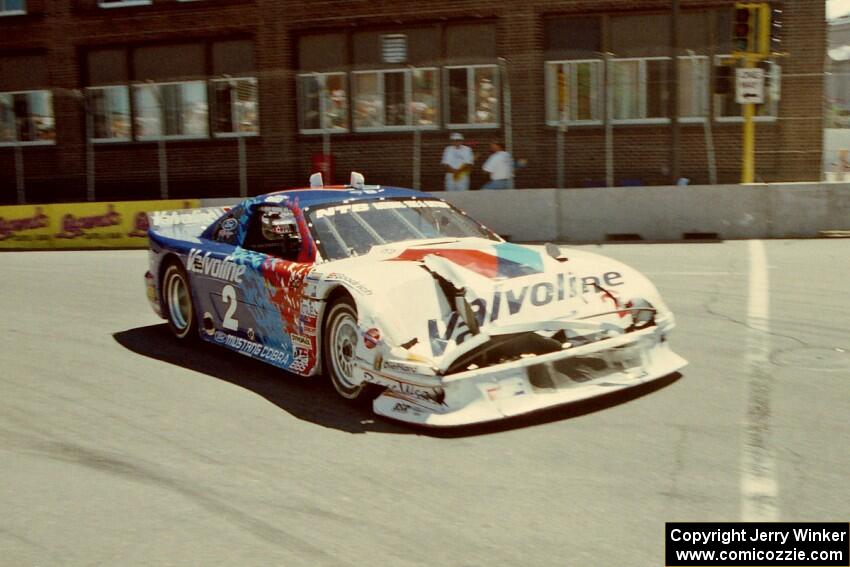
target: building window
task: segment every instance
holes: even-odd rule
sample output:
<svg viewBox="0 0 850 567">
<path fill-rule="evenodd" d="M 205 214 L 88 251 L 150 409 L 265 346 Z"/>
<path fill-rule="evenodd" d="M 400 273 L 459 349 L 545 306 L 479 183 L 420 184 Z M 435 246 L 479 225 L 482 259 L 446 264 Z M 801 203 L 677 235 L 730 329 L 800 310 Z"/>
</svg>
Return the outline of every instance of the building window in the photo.
<svg viewBox="0 0 850 567">
<path fill-rule="evenodd" d="M 348 100 L 346 73 L 313 73 L 298 75 L 299 101 L 299 113 L 300 129 L 301 133 L 344 132 L 349 131 Z"/>
<path fill-rule="evenodd" d="M 412 94 L 411 117 L 414 127 L 437 127 L 439 122 L 439 101 L 437 73 L 437 69 L 414 69 L 411 76 L 412 86 Z"/>
<path fill-rule="evenodd" d="M 653 57 L 651 58 L 628 58 L 612 60 L 610 68 L 610 88 L 614 91 L 609 95 L 613 96 L 613 120 L 614 124 L 643 123 L 662 123 L 667 121 L 667 84 L 669 57 Z"/>
<path fill-rule="evenodd" d="M 227 78 L 210 80 L 213 94 L 213 131 L 215 136 L 220 137 L 257 135 L 259 131 L 257 92 L 257 80 L 253 78 Z"/>
<path fill-rule="evenodd" d="M 33 91 L 0 93 L 0 145 L 22 145 L 55 144 L 55 122 L 52 103 L 52 95 L 50 91 L 44 90 Z"/>
<path fill-rule="evenodd" d="M 124 7 L 132 6 L 147 5 L 151 4 L 151 0 L 98 0 L 98 5 L 103 8 Z"/>
<path fill-rule="evenodd" d="M 709 114 L 709 58 L 705 56 L 695 56 L 678 56 L 678 93 L 679 121 L 683 122 L 704 120 Z"/>
<path fill-rule="evenodd" d="M 189 82 L 163 83 L 152 83 L 134 86 L 135 122 L 137 138 L 142 140 L 159 139 L 204 138 L 208 136 L 208 111 L 206 86 L 204 81 L 191 81 Z"/>
<path fill-rule="evenodd" d="M 762 61 L 757 65 L 765 70 L 765 102 L 756 106 L 755 121 L 774 121 L 778 116 L 778 104 L 780 96 L 781 80 L 781 66 L 772 61 Z M 723 94 L 714 94 L 715 119 L 720 122 L 738 122 L 743 120 L 743 107 L 736 103 L 735 82 L 735 70 L 733 66 L 730 76 L 730 83 Z M 722 61 L 731 57 L 727 55 L 717 55 L 715 59 L 715 76 L 722 74 L 718 71 L 722 66 Z"/>
<path fill-rule="evenodd" d="M 557 125 L 563 122 L 577 125 L 602 123 L 602 109 L 600 104 L 602 89 L 603 60 L 577 60 L 575 61 L 558 61 L 546 63 L 546 91 L 547 125 Z"/>
<path fill-rule="evenodd" d="M 87 89 L 89 108 L 93 121 L 93 141 L 127 141 L 132 138 L 130 105 L 129 98 L 129 91 L 127 86 L 91 87 Z"/>
<path fill-rule="evenodd" d="M 368 71 L 356 71 L 352 73 L 354 106 L 353 111 L 354 129 L 362 131 L 406 129 L 416 126 L 436 128 L 438 119 L 437 71 L 434 67 L 415 69 Z"/>
<path fill-rule="evenodd" d="M 26 14 L 26 9 L 25 0 L 0 0 L 0 16 Z"/>
<path fill-rule="evenodd" d="M 446 75 L 448 115 L 447 126 L 453 128 L 497 127 L 499 123 L 499 94 L 497 65 L 472 65 L 470 66 L 453 66 L 445 68 Z"/>
</svg>

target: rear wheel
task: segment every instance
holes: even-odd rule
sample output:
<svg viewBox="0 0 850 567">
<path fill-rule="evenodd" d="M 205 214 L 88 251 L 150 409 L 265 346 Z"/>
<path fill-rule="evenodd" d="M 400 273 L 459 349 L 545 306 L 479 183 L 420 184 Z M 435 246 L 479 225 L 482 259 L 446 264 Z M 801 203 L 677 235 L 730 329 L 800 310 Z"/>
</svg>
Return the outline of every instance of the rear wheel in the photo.
<svg viewBox="0 0 850 567">
<path fill-rule="evenodd" d="M 188 340 L 197 336 L 197 320 L 192 301 L 187 274 L 183 268 L 178 263 L 172 263 L 166 268 L 162 282 L 162 293 L 164 308 L 169 327 L 174 335 L 181 340 Z"/>
<path fill-rule="evenodd" d="M 351 299 L 347 297 L 343 297 L 332 303 L 325 318 L 323 348 L 324 368 L 337 392 L 344 398 L 354 401 L 368 401 L 374 399 L 381 389 L 374 384 L 356 381 L 356 348 L 359 335 L 356 307 Z"/>
</svg>

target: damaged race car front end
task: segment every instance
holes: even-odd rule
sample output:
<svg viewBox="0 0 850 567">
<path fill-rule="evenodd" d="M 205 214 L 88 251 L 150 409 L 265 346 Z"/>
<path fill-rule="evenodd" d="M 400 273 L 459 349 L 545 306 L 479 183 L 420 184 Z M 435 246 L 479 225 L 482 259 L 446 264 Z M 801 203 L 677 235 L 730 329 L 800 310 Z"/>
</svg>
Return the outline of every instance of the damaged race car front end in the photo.
<svg viewBox="0 0 850 567">
<path fill-rule="evenodd" d="M 490 337 L 481 350 L 481 359 L 497 358 L 498 362 L 481 366 L 472 361 L 464 370 L 439 375 L 439 382 L 426 381 L 413 382 L 413 375 L 395 376 L 391 380 L 406 379 L 408 387 L 389 388 L 374 401 L 375 413 L 404 421 L 430 426 L 457 426 L 501 419 L 609 393 L 664 377 L 682 368 L 687 363 L 669 348 L 665 335 L 669 327 L 653 325 L 646 328 L 622 334 L 606 334 L 596 340 L 575 346 L 570 340 L 562 343 L 534 332 L 526 334 Z M 389 361 L 389 368 L 398 368 L 399 362 Z"/>
<path fill-rule="evenodd" d="M 675 320 L 652 284 L 635 270 L 606 258 L 585 252 L 571 251 L 569 258 L 507 243 L 480 243 L 472 255 L 466 243 L 442 245 L 440 250 L 416 245 L 399 253 L 393 249 L 376 252 L 415 265 L 431 278 L 434 300 L 426 301 L 420 287 L 417 303 L 406 308 L 411 333 L 417 331 L 414 338 L 396 344 L 391 336 L 401 337 L 400 326 L 358 353 L 363 380 L 386 388 L 373 402 L 374 412 L 398 420 L 431 427 L 461 426 L 512 417 L 633 387 L 670 375 L 688 363 L 670 349 L 667 336 Z M 364 344 L 370 345 L 367 334 L 381 336 L 380 325 L 394 326 L 381 317 L 364 321 Z M 490 247 L 498 261 L 494 268 L 477 251 Z M 439 311 L 437 316 L 418 315 L 429 308 Z"/>
</svg>

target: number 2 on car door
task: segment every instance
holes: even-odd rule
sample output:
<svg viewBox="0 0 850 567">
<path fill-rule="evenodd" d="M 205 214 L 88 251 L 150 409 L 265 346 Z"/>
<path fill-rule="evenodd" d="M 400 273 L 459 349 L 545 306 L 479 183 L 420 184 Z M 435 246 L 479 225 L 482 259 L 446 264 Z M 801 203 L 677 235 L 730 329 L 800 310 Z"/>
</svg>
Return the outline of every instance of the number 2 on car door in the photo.
<svg viewBox="0 0 850 567">
<path fill-rule="evenodd" d="M 238 328 L 238 323 L 237 319 L 233 317 L 236 311 L 238 304 L 236 289 L 231 285 L 225 285 L 222 291 L 222 300 L 228 306 L 221 325 L 226 329 L 236 331 Z"/>
</svg>

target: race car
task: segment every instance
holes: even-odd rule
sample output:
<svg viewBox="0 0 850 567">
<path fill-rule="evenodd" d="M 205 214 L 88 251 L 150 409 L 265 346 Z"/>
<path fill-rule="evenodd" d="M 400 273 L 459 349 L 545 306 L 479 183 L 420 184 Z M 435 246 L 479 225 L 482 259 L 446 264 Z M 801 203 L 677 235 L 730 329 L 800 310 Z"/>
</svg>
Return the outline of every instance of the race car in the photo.
<svg viewBox="0 0 850 567">
<path fill-rule="evenodd" d="M 648 278 L 626 265 L 588 251 L 512 244 L 449 203 L 428 193 L 399 188 L 366 185 L 362 175 L 353 172 L 350 185 L 329 187 L 314 173 L 309 188 L 281 191 L 246 199 L 231 208 L 209 208 L 151 213 L 149 267 L 145 277 L 149 301 L 178 339 L 208 341 L 299 375 L 327 374 L 337 392 L 346 400 L 371 402 L 375 414 L 430 427 L 458 426 L 498 420 L 628 388 L 670 375 L 687 364 L 671 349 L 667 339 L 675 319 Z"/>
</svg>

